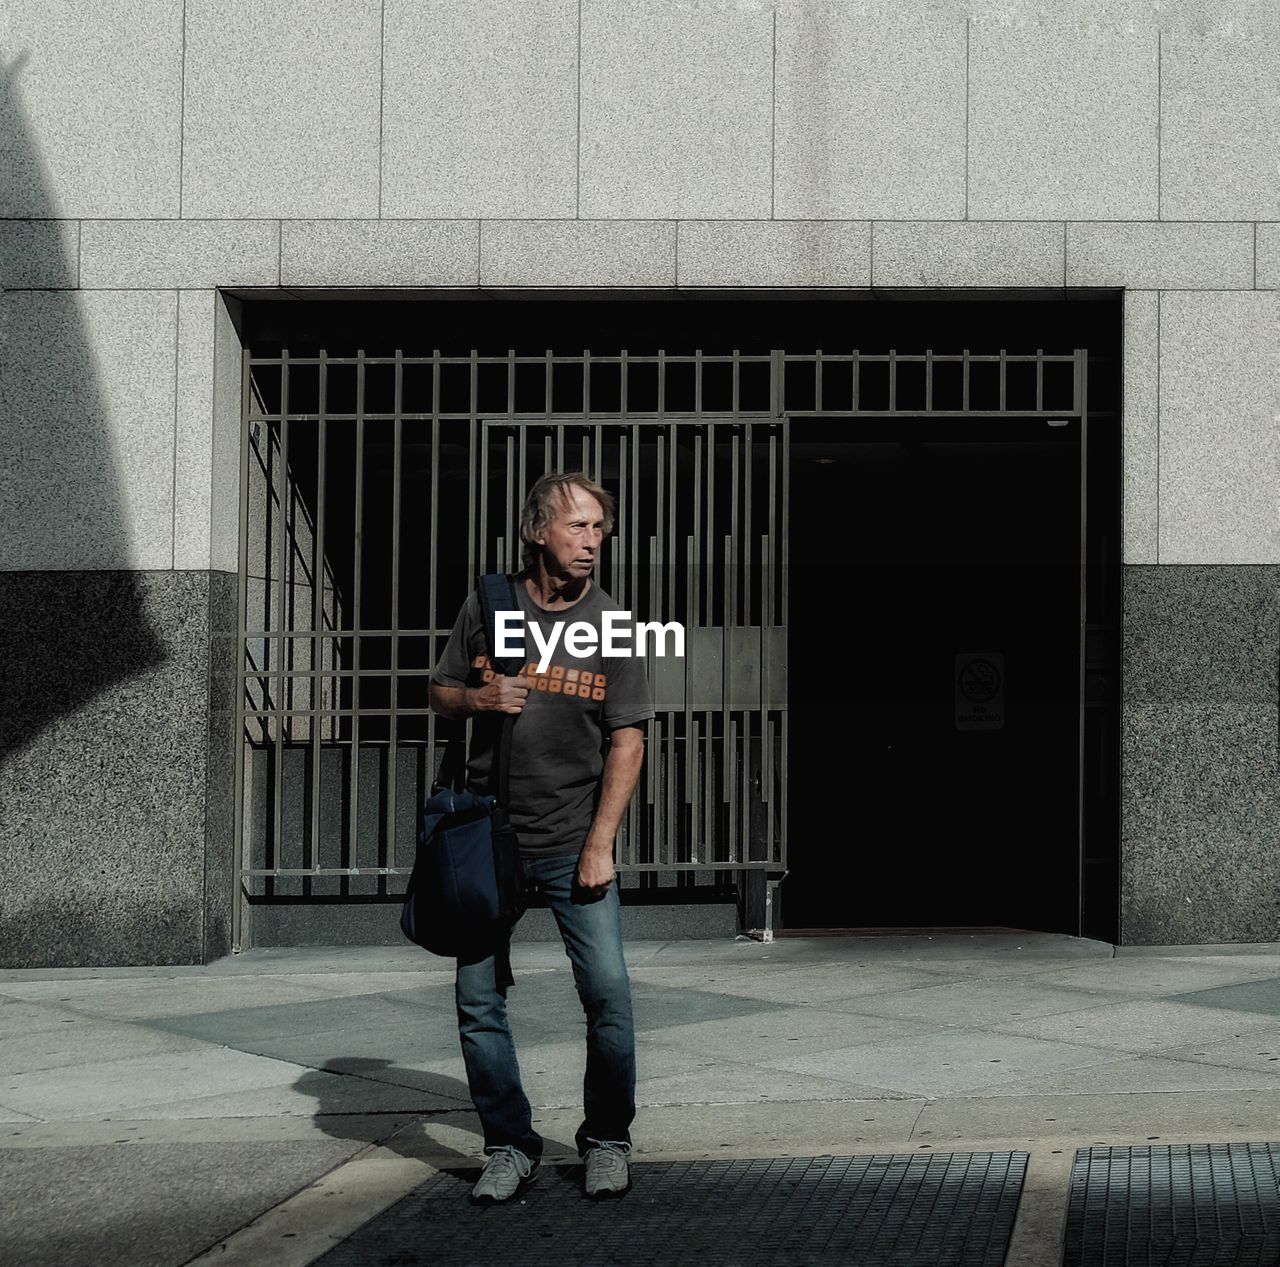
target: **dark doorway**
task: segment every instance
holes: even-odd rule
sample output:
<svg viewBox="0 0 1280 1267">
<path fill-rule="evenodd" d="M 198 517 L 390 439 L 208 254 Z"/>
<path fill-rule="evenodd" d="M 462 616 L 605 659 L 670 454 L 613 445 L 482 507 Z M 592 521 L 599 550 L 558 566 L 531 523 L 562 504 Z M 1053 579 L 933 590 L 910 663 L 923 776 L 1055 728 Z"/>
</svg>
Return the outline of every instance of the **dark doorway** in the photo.
<svg viewBox="0 0 1280 1267">
<path fill-rule="evenodd" d="M 790 873 L 780 888 L 783 927 L 881 927 L 999 926 L 1077 932 L 1078 908 L 1080 422 L 1051 425 L 1044 419 L 798 420 L 792 425 L 790 569 Z M 972 654 L 983 660 L 969 669 L 957 657 Z"/>
</svg>

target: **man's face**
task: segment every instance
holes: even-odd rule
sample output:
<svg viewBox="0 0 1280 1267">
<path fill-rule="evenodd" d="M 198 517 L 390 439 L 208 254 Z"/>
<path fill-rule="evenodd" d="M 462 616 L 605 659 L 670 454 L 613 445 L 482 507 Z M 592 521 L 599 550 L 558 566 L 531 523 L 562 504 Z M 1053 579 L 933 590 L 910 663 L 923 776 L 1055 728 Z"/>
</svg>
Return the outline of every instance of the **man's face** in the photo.
<svg viewBox="0 0 1280 1267">
<path fill-rule="evenodd" d="M 581 581 L 590 575 L 595 566 L 604 534 L 604 510 L 597 499 L 576 485 L 570 485 L 565 491 L 565 500 L 561 502 L 554 517 L 542 534 L 534 540 L 543 547 L 543 560 L 548 574 Z"/>
</svg>

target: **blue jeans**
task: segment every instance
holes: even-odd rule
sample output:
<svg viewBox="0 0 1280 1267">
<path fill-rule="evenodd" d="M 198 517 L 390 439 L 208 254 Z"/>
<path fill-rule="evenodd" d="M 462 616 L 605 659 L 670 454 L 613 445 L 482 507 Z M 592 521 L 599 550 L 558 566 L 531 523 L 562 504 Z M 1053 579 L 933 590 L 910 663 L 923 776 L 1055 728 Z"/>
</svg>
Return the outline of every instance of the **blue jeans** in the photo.
<svg viewBox="0 0 1280 1267">
<path fill-rule="evenodd" d="M 634 1117 L 635 1071 L 634 1033 L 629 982 L 623 955 L 617 879 L 600 900 L 586 900 L 576 886 L 577 855 L 523 860 L 526 885 L 546 894 L 564 942 L 587 1021 L 587 1052 L 584 1085 L 584 1119 L 574 1139 L 581 1156 L 595 1139 L 630 1143 L 629 1127 Z M 508 1025 L 506 996 L 496 988 L 494 956 L 458 965 L 455 991 L 460 1039 L 470 1092 L 483 1128 L 486 1150 L 510 1143 L 532 1158 L 541 1157 L 543 1140 L 533 1128 L 530 1105 L 522 1087 L 513 1039 Z"/>
</svg>

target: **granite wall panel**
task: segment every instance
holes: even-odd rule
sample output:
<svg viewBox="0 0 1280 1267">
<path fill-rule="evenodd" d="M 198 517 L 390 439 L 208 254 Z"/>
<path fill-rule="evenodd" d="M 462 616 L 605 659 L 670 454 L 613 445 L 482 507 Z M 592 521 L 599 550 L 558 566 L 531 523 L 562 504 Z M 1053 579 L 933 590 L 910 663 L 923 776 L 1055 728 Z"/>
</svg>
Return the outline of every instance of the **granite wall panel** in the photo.
<svg viewBox="0 0 1280 1267">
<path fill-rule="evenodd" d="M 212 571 L 208 574 L 209 663 L 208 696 L 209 719 L 205 793 L 204 894 L 202 952 L 205 963 L 231 952 L 232 905 L 236 898 L 236 879 L 234 871 L 234 819 L 237 671 L 239 666 L 238 629 L 238 579 L 235 573 Z"/>
<path fill-rule="evenodd" d="M 871 226 L 869 222 L 689 221 L 679 223 L 677 238 L 677 284 L 682 287 L 867 287 L 871 279 Z"/>
<path fill-rule="evenodd" d="M 1013 7 L 1009 14 L 985 15 L 971 23 L 969 55 L 968 215 L 976 219 L 1103 220 L 1156 218 L 1158 194 L 1158 32 L 1147 23 L 1125 21 L 1120 14 L 1091 14 L 1092 22 L 1069 5 L 1033 14 Z"/>
<path fill-rule="evenodd" d="M 1274 291 L 1203 292 L 1167 290 L 1160 295 L 1159 464 L 1159 562 L 1265 564 L 1280 562 L 1280 520 L 1277 516 L 1276 487 L 1280 456 L 1280 433 L 1276 425 L 1280 371 L 1280 299 Z"/>
<path fill-rule="evenodd" d="M 71 292 L 10 291 L 0 297 L 0 407 L 0 472 L 0 570 L 170 568 L 173 558 L 175 352 L 178 320 L 176 293 L 169 291 Z"/>
<path fill-rule="evenodd" d="M 385 5 L 383 122 L 382 215 L 389 217 L 572 217 L 576 214 L 578 118 L 578 0 L 450 0 L 424 5 L 415 0 L 389 0 Z"/>
<path fill-rule="evenodd" d="M 0 8 L 0 218 L 171 217 L 179 215 L 183 44 L 181 0 L 96 0 L 91 7 L 58 0 L 23 0 Z"/>
<path fill-rule="evenodd" d="M 606 0 L 583 0 L 581 15 L 579 215 L 591 218 L 765 218 L 771 211 L 773 21 L 768 6 L 754 3 L 692 5 L 682 0 L 639 0 L 623 6 Z"/>
<path fill-rule="evenodd" d="M 1161 566 L 1128 566 L 1124 570 L 1121 837 L 1121 938 L 1126 945 L 1280 941 L 1280 781 L 1278 777 L 1280 624 L 1280 566 Z"/>
<path fill-rule="evenodd" d="M 1161 50 L 1161 217 L 1180 220 L 1225 220 L 1276 219 L 1280 214 L 1280 165 L 1276 162 L 1277 131 L 1280 127 L 1280 11 L 1271 0 L 1198 0 L 1198 4 L 1176 6 L 1163 34 Z"/>
<path fill-rule="evenodd" d="M 254 0 L 186 0 L 186 18 L 182 212 L 184 216 L 242 218 L 376 217 L 378 212 L 381 106 L 381 5 L 378 0 L 308 0 L 304 3 L 261 4 Z"/>
<path fill-rule="evenodd" d="M 80 286 L 85 289 L 153 289 L 273 286 L 279 280 L 280 224 L 270 220 L 186 220 L 178 221 L 145 220 L 83 221 L 80 244 Z"/>
<path fill-rule="evenodd" d="M 215 879 L 225 874 L 227 853 L 225 773 L 227 729 L 219 731 L 220 753 L 215 756 L 209 737 L 211 613 L 224 629 L 232 609 L 225 579 L 219 579 L 212 598 L 208 572 L 98 572 L 0 573 L 0 646 L 6 702 L 0 751 L 0 855 L 7 879 L 0 917 L 0 964 L 16 967 L 192 963 L 227 940 L 217 920 L 209 922 L 206 866 L 211 834 L 218 846 L 211 870 Z M 225 642 L 218 657 L 219 672 L 227 672 Z M 216 797 L 216 819 L 208 818 L 211 794 Z"/>
<path fill-rule="evenodd" d="M 1124 295 L 1122 457 L 1122 558 L 1125 563 L 1157 563 L 1158 522 L 1159 421 L 1158 406 L 1158 292 L 1129 290 Z"/>
<path fill-rule="evenodd" d="M 963 14 L 906 3 L 870 16 L 865 5 L 809 1 L 778 6 L 776 44 L 774 213 L 778 218 L 851 219 L 959 219 L 965 215 L 966 169 L 966 29 Z"/>
<path fill-rule="evenodd" d="M 0 220 L 0 289 L 74 289 L 78 284 L 79 222 L 52 220 Z"/>
</svg>

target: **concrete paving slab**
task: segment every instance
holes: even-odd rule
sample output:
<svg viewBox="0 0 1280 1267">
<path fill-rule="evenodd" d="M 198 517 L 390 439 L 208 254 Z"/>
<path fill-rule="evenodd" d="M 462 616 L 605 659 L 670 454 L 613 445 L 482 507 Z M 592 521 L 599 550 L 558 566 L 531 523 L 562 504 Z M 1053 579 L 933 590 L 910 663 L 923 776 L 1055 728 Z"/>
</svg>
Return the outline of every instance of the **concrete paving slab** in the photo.
<svg viewBox="0 0 1280 1267">
<path fill-rule="evenodd" d="M 713 1063 L 701 1063 L 682 1072 L 656 1077 L 638 1077 L 636 1094 L 638 1106 L 660 1106 L 683 1105 L 687 1108 L 696 1108 L 770 1102 L 788 1105 L 787 1113 L 796 1102 L 819 1101 L 829 1104 L 855 1100 L 860 1101 L 909 1097 L 881 1087 L 862 1085 L 740 1062 L 721 1060 Z"/>
<path fill-rule="evenodd" d="M 156 1027 L 198 1038 L 238 1046 L 293 1037 L 345 1030 L 370 1035 L 384 1028 L 422 1023 L 427 999 L 416 1000 L 399 993 L 361 996 L 335 996 L 312 998 L 302 1002 L 237 1008 L 225 1011 L 213 1011 L 151 1020 Z"/>
<path fill-rule="evenodd" d="M 768 1059 L 784 1059 L 929 1032 L 931 1027 L 916 1021 L 856 1014 L 815 1007 L 777 1007 L 746 1016 L 671 1025 L 650 1036 L 653 1046 L 672 1047 L 708 1058 L 760 1063 Z"/>
<path fill-rule="evenodd" d="M 1264 1072 L 1271 1070 L 1280 1072 L 1280 1026 L 1255 1029 L 1224 1040 L 1176 1045 L 1160 1049 L 1158 1054 L 1164 1058 L 1183 1061 L 1204 1063 Z"/>
<path fill-rule="evenodd" d="M 923 1020 L 935 1024 L 960 1024 L 973 1028 L 993 1025 L 1014 1019 L 1065 1013 L 1097 1007 L 1103 996 L 1095 992 L 1044 985 L 1040 975 L 1010 979 L 963 981 L 876 995 L 830 1005 L 843 1009 L 854 1009 L 863 1014 Z"/>
<path fill-rule="evenodd" d="M 1056 969 L 1036 977 L 1044 986 L 1096 990 L 1119 996 L 1163 997 L 1257 979 L 1271 974 L 1269 966 L 1246 958 L 1222 960 L 1146 956 L 1114 959 Z"/>
<path fill-rule="evenodd" d="M 65 1119 L 88 1116 L 106 1116 L 204 1094 L 253 1091 L 266 1087 L 289 1086 L 301 1072 L 297 1066 L 225 1048 L 206 1047 L 201 1050 L 79 1065 L 75 1067 L 0 1076 L 0 1101 L 43 1119 Z"/>
<path fill-rule="evenodd" d="M 311 1071 L 286 1085 L 161 1101 L 125 1109 L 132 1117 L 153 1121 L 173 1121 L 261 1116 L 289 1116 L 302 1119 L 317 1118 L 330 1120 L 351 1115 L 384 1115 L 423 1114 L 457 1110 L 462 1102 L 458 1098 L 399 1084 Z"/>
<path fill-rule="evenodd" d="M 349 1157 L 360 1145 L 347 1141 L 323 1140 L 281 1143 L 145 1143 L 134 1141 L 93 1146 L 0 1150 L 0 1187 L 6 1194 L 0 1206 L 0 1238 L 6 1260 L 27 1267 L 61 1267 L 74 1263 L 92 1263 L 106 1267 L 173 1267 L 273 1206 Z"/>
<path fill-rule="evenodd" d="M 1076 1147 L 1083 1143 L 1123 1145 L 1146 1142 L 1267 1139 L 1274 1136 L 1276 1122 L 1280 1120 L 1280 1091 L 1220 1090 L 1189 1095 L 1160 1093 L 955 1097 L 928 1101 L 922 1111 L 912 1139 L 931 1142 L 936 1147 L 950 1147 L 957 1141 L 1007 1140 L 1009 1147 L 1055 1139 Z"/>
<path fill-rule="evenodd" d="M 238 1049 L 317 1068 L 350 1060 L 384 1062 L 409 1070 L 427 1067 L 430 1062 L 461 1057 L 456 1019 L 451 1016 L 418 1023 L 387 1025 L 363 1029 L 351 1026 L 324 1031 L 264 1039 L 242 1040 L 236 1044 Z"/>
<path fill-rule="evenodd" d="M 706 1020 L 722 1020 L 752 1017 L 772 1009 L 773 1004 L 739 996 L 723 995 L 706 990 L 680 990 L 649 986 L 643 982 L 633 982 L 632 987 L 633 1018 L 637 1034 L 646 1033 L 656 1034 L 664 1032 L 693 1016 Z"/>
<path fill-rule="evenodd" d="M 1269 1019 L 1280 1021 L 1280 976 L 1269 976 L 1260 979 L 1180 993 L 1172 997 L 1179 1003 L 1203 1007 L 1223 1008 L 1239 1013 L 1257 1013 Z"/>
<path fill-rule="evenodd" d="M 867 1085 L 886 1087 L 903 1093 L 931 1096 L 952 1094 L 961 1088 L 996 1085 L 1032 1075 L 1105 1063 L 1115 1059 L 1112 1051 L 1084 1045 L 1005 1037 L 975 1030 L 955 1029 L 939 1033 L 920 1034 L 789 1059 L 767 1059 L 760 1062 L 771 1067 Z"/>
<path fill-rule="evenodd" d="M 5 1130 L 0 1138 L 0 1149 L 86 1147 L 135 1140 L 154 1144 L 173 1143 L 264 1143 L 311 1142 L 329 1138 L 347 1140 L 357 1145 L 385 1139 L 395 1131 L 423 1119 L 413 1114 L 370 1113 L 321 1116 L 303 1115 L 212 1117 L 192 1119 L 123 1119 L 65 1122 L 26 1122 Z"/>
<path fill-rule="evenodd" d="M 1054 1042 L 1087 1042 L 1093 1046 L 1138 1052 L 1149 1052 L 1168 1047 L 1172 1038 L 1211 1040 L 1229 1038 L 1269 1025 L 1271 1018 L 1258 1014 L 1154 1000 L 1124 1002 L 1058 1016 L 1001 1023 L 993 1027 L 999 1033 L 1024 1036 Z"/>
<path fill-rule="evenodd" d="M 0 999 L 0 1041 L 17 1036 L 57 1030 L 62 1027 L 75 1025 L 83 1019 L 80 1013 L 65 1007 L 38 1002 L 30 1002 L 14 998 Z"/>
<path fill-rule="evenodd" d="M 80 1012 L 120 1020 L 146 1020 L 332 999 L 334 991 L 317 987 L 318 975 L 303 977 L 257 977 L 215 978 L 203 981 L 195 991 L 189 978 L 154 978 L 98 981 L 10 983 L 6 988 L 11 992 L 20 991 L 29 1005 L 60 1006 Z M 5 1019 L 0 1008 L 0 1027 Z"/>
<path fill-rule="evenodd" d="M 11 1123 L 28 1123 L 38 1121 L 39 1119 L 4 1105 L 0 1105 L 0 1122 Z"/>
<path fill-rule="evenodd" d="M 170 1053 L 193 1052 L 208 1048 L 209 1044 L 201 1040 L 135 1025 L 129 1025 L 81 1015 L 53 1029 L 24 1030 L 15 1036 L 0 1038 L 0 1076 L 66 1068 L 90 1062 L 94 1063 Z"/>
<path fill-rule="evenodd" d="M 1192 1093 L 1208 1090 L 1280 1089 L 1280 1067 L 1273 1065 L 1270 1072 L 1147 1056 L 1131 1056 L 1109 1064 L 1023 1079 L 1004 1085 L 962 1090 L 963 1095 L 1073 1094 L 1100 1093 L 1127 1094 L 1142 1092 Z"/>
<path fill-rule="evenodd" d="M 827 1004 L 871 994 L 938 984 L 938 975 L 908 967 L 821 962 L 809 965 L 775 968 L 765 974 L 756 964 L 705 965 L 701 973 L 692 973 L 688 967 L 670 968 L 639 967 L 631 970 L 632 982 L 675 989 L 696 988 L 773 1003 L 804 1004 Z"/>
</svg>

